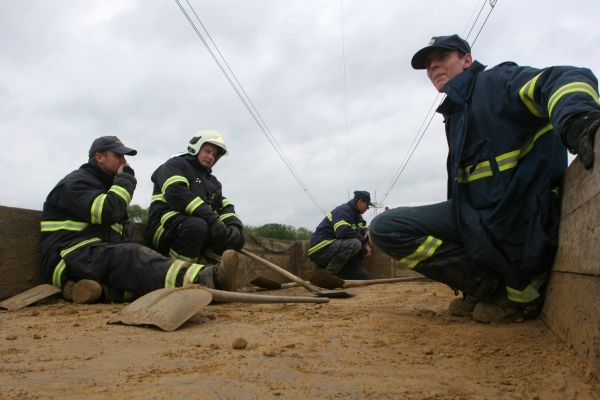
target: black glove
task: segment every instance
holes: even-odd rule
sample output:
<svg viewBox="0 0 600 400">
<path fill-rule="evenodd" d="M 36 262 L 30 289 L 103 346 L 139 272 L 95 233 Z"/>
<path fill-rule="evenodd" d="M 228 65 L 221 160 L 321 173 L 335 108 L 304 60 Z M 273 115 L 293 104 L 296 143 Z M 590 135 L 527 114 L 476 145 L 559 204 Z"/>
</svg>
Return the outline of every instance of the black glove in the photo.
<svg viewBox="0 0 600 400">
<path fill-rule="evenodd" d="M 239 251 L 244 247 L 245 241 L 244 235 L 238 227 L 232 225 L 227 228 L 228 230 L 226 244 L 226 249 L 233 249 Z"/>
<path fill-rule="evenodd" d="M 135 176 L 134 170 L 132 168 L 129 164 L 125 164 L 122 169 L 123 173 L 125 173 L 129 174 L 133 176 Z"/>
<path fill-rule="evenodd" d="M 225 224 L 219 219 L 215 219 L 209 226 L 209 230 L 211 241 L 218 242 L 226 240 L 227 236 L 227 228 Z"/>
<path fill-rule="evenodd" d="M 563 138 L 563 140 L 571 153 L 576 154 L 587 170 L 591 169 L 594 162 L 594 139 L 596 131 L 600 128 L 600 112 L 588 112 L 574 116 L 568 126 L 566 133 Z"/>
<path fill-rule="evenodd" d="M 122 238 L 124 241 L 131 241 L 133 238 L 135 231 L 135 223 L 131 220 L 127 219 L 122 225 L 123 225 L 123 229 Z"/>
</svg>

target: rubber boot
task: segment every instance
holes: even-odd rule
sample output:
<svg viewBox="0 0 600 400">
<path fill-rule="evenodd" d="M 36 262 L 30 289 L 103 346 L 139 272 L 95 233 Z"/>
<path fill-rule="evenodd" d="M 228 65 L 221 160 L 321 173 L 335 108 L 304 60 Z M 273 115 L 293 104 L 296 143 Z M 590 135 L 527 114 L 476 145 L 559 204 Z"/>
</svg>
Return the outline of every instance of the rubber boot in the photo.
<svg viewBox="0 0 600 400">
<path fill-rule="evenodd" d="M 461 298 L 456 298 L 452 300 L 449 304 L 448 311 L 450 315 L 462 317 L 472 317 L 474 308 L 478 302 L 476 299 L 469 295 L 465 295 Z"/>
<path fill-rule="evenodd" d="M 76 304 L 88 304 L 97 303 L 102 296 L 102 286 L 97 282 L 93 280 L 84 279 L 76 282 L 72 281 L 67 281 L 63 288 L 63 298 Z"/>
</svg>

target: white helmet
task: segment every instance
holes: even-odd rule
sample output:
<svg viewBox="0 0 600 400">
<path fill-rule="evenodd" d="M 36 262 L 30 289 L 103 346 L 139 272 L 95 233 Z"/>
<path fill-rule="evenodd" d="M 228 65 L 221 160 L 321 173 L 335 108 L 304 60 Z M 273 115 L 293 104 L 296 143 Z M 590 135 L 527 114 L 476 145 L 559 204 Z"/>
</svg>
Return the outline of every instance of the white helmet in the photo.
<svg viewBox="0 0 600 400">
<path fill-rule="evenodd" d="M 199 153 L 200 149 L 204 143 L 209 143 L 214 145 L 218 147 L 219 149 L 220 156 L 228 154 L 227 148 L 224 142 L 223 138 L 219 132 L 211 130 L 201 130 L 196 133 L 190 140 L 187 149 L 188 153 L 192 155 L 196 155 Z"/>
</svg>

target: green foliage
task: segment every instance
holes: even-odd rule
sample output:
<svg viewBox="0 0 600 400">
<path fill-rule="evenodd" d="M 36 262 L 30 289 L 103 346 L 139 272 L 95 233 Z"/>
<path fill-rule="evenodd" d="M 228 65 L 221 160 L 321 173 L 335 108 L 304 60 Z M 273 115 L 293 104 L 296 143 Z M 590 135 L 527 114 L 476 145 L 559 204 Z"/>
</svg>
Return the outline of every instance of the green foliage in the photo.
<svg viewBox="0 0 600 400">
<path fill-rule="evenodd" d="M 244 228 L 244 232 L 254 236 L 266 238 L 288 240 L 308 240 L 313 232 L 312 232 L 305 228 L 296 228 L 290 225 L 279 224 L 275 223 L 270 223 L 258 227 L 246 226 Z"/>
<path fill-rule="evenodd" d="M 129 206 L 128 206 L 127 210 L 129 217 L 133 222 L 140 223 L 147 223 L 148 219 L 148 210 L 143 208 L 138 205 L 134 204 Z"/>
</svg>

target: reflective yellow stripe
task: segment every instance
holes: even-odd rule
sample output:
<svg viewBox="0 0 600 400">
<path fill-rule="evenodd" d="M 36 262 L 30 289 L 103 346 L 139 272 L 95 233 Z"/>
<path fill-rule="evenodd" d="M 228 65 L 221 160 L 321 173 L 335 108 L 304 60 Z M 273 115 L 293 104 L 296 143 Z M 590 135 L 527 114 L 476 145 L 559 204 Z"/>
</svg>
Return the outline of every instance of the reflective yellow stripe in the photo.
<svg viewBox="0 0 600 400">
<path fill-rule="evenodd" d="M 598 94 L 594 88 L 589 84 L 585 82 L 573 82 L 560 87 L 550 97 L 548 104 L 548 112 L 551 117 L 554 108 L 561 98 L 566 95 L 572 93 L 584 93 L 590 95 L 596 103 L 600 104 Z"/>
<path fill-rule="evenodd" d="M 112 185 L 110 189 L 109 188 L 109 192 L 112 192 L 116 194 L 120 197 L 125 201 L 128 206 L 131 201 L 132 197 L 130 193 L 124 188 L 118 185 Z"/>
<path fill-rule="evenodd" d="M 236 218 L 240 219 L 238 215 L 235 213 L 226 213 L 219 216 L 219 220 L 223 221 L 227 219 L 232 217 L 236 217 Z"/>
<path fill-rule="evenodd" d="M 407 267 L 407 268 L 411 269 L 418 265 L 422 261 L 426 259 L 431 257 L 437 249 L 443 242 L 443 241 L 432 236 L 428 236 L 420 246 L 410 255 L 399 260 L 400 264 Z"/>
<path fill-rule="evenodd" d="M 191 264 L 188 268 L 185 274 L 183 282 L 183 286 L 190 285 L 188 284 L 193 284 L 196 277 L 201 270 L 204 266 L 205 265 L 197 264 Z"/>
<path fill-rule="evenodd" d="M 57 287 L 62 289 L 62 276 L 66 267 L 66 263 L 65 262 L 62 258 L 55 268 L 53 274 L 52 280 L 52 284 Z"/>
<path fill-rule="evenodd" d="M 191 215 L 194 213 L 195 209 L 196 209 L 201 206 L 204 202 L 200 197 L 196 197 L 186 206 L 185 210 L 186 214 Z"/>
<path fill-rule="evenodd" d="M 309 249 L 308 250 L 308 255 L 310 255 L 323 248 L 329 245 L 336 240 L 333 240 L 335 239 L 331 240 L 324 240 L 315 245 Z"/>
<path fill-rule="evenodd" d="M 160 191 L 164 194 L 165 193 L 168 186 L 177 182 L 181 182 L 184 183 L 189 189 L 189 182 L 185 177 L 177 175 L 176 175 L 167 179 L 164 183 Z"/>
<path fill-rule="evenodd" d="M 76 221 L 70 220 L 66 220 L 62 221 L 41 221 L 41 232 L 49 232 L 61 230 L 77 231 L 81 231 L 85 229 L 89 224 L 85 222 Z"/>
<path fill-rule="evenodd" d="M 191 262 L 195 260 L 191 258 L 183 255 L 179 253 L 172 249 L 170 249 L 169 252 L 169 256 L 173 258 L 181 260 L 187 262 Z"/>
<path fill-rule="evenodd" d="M 179 214 L 178 213 L 177 211 L 171 211 L 167 212 L 162 216 L 160 220 L 160 224 L 157 229 L 153 237 L 153 243 L 155 247 L 158 247 L 160 239 L 164 232 L 164 225 L 169 219 L 175 215 Z"/>
<path fill-rule="evenodd" d="M 92 204 L 91 209 L 91 215 L 90 220 L 92 224 L 102 224 L 102 216 L 103 206 L 107 196 L 106 194 L 101 194 L 95 198 Z"/>
<path fill-rule="evenodd" d="M 533 115 L 540 118 L 547 117 L 543 109 L 539 104 L 535 102 L 534 98 L 535 86 L 538 79 L 543 73 L 543 71 L 537 75 L 525 84 L 519 91 L 519 95 L 521 99 L 525 105 Z"/>
<path fill-rule="evenodd" d="M 165 279 L 165 288 L 171 288 L 176 287 L 176 281 L 179 271 L 185 264 L 185 262 L 180 260 L 174 260 L 172 264 L 170 266 L 166 274 Z"/>
<path fill-rule="evenodd" d="M 53 285 L 59 288 L 62 288 L 62 277 L 66 268 L 66 264 L 64 260 L 64 257 L 73 251 L 79 248 L 89 244 L 102 241 L 100 238 L 92 238 L 83 241 L 64 249 L 60 253 L 61 259 L 53 271 L 52 282 Z"/>
<path fill-rule="evenodd" d="M 223 208 L 228 206 L 232 204 L 227 198 L 223 198 L 222 202 L 222 206 Z"/>
<path fill-rule="evenodd" d="M 345 220 L 341 220 L 334 224 L 333 228 L 334 232 L 342 226 L 348 225 L 348 226 L 352 227 L 352 225 L 346 221 Z"/>
<path fill-rule="evenodd" d="M 523 291 L 506 286 L 507 294 L 508 299 L 513 302 L 522 303 L 530 303 L 536 299 L 541 295 L 538 291 L 534 286 L 530 284 Z"/>
<path fill-rule="evenodd" d="M 166 202 L 165 196 L 161 193 L 159 194 L 153 195 L 151 198 L 151 202 L 157 201 Z"/>
<path fill-rule="evenodd" d="M 517 167 L 519 160 L 531 151 L 539 138 L 553 129 L 552 125 L 548 124 L 536 132 L 531 140 L 527 141 L 520 150 L 516 150 L 499 155 L 495 159 L 500 171 L 503 172 L 511 169 Z M 483 162 L 460 169 L 458 173 L 458 183 L 469 183 L 487 177 L 493 176 L 493 172 L 489 161 L 483 161 Z"/>
<path fill-rule="evenodd" d="M 134 294 L 132 292 L 128 291 L 124 291 L 123 294 L 123 300 L 124 302 L 128 302 L 130 301 L 134 298 Z"/>
<path fill-rule="evenodd" d="M 332 214 L 333 213 L 329 212 L 326 214 L 326 218 L 330 221 L 332 221 Z"/>
<path fill-rule="evenodd" d="M 111 225 L 111 229 L 120 235 L 124 234 L 123 233 L 123 225 L 119 223 L 114 223 L 116 224 Z"/>
</svg>

